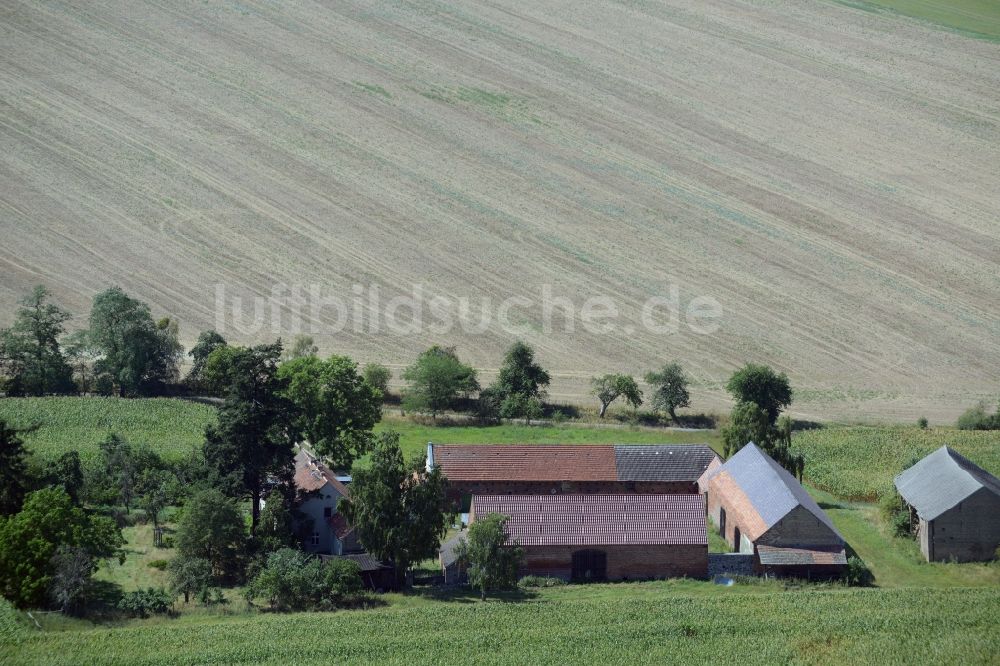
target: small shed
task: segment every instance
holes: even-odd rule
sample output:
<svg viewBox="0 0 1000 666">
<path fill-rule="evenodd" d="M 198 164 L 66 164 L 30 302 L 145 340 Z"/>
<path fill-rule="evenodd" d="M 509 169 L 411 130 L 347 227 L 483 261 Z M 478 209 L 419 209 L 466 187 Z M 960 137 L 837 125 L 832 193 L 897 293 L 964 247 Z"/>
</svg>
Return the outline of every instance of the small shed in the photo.
<svg viewBox="0 0 1000 666">
<path fill-rule="evenodd" d="M 1000 544 L 1000 480 L 949 447 L 944 446 L 927 456 L 895 478 L 895 485 L 903 499 L 915 510 L 918 518 L 917 533 L 922 553 L 928 561 L 983 561 L 993 559 Z"/>
</svg>

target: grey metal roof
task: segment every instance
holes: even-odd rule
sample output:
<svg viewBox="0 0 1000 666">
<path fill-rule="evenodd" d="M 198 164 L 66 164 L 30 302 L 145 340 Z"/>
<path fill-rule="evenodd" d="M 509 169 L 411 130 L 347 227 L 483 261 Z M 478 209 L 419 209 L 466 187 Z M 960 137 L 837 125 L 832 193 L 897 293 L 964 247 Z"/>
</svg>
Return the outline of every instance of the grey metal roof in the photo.
<svg viewBox="0 0 1000 666">
<path fill-rule="evenodd" d="M 843 539 L 829 517 L 795 478 L 755 444 L 751 441 L 721 466 L 715 469 L 709 479 L 725 471 L 740 487 L 769 529 L 796 508 L 800 506 L 811 513 L 839 537 Z"/>
<path fill-rule="evenodd" d="M 990 474 L 947 446 L 943 446 L 925 457 L 913 466 L 895 477 L 895 484 L 901 496 L 916 509 L 919 516 L 925 520 L 933 520 L 984 487 L 1000 497 L 1000 479 Z"/>
<path fill-rule="evenodd" d="M 362 572 L 369 572 L 389 568 L 388 566 L 381 562 L 369 553 L 365 552 L 361 553 L 346 554 L 339 556 L 333 556 L 338 558 L 350 560 L 358 564 Z"/>
<path fill-rule="evenodd" d="M 692 445 L 618 445 L 614 447 L 618 481 L 635 481 L 696 482 L 717 455 L 707 444 L 694 444 Z"/>
<path fill-rule="evenodd" d="M 457 549 L 459 544 L 466 536 L 465 531 L 454 536 L 442 543 L 439 550 L 439 554 L 441 562 L 445 567 L 449 567 L 455 563 L 458 559 Z"/>
</svg>

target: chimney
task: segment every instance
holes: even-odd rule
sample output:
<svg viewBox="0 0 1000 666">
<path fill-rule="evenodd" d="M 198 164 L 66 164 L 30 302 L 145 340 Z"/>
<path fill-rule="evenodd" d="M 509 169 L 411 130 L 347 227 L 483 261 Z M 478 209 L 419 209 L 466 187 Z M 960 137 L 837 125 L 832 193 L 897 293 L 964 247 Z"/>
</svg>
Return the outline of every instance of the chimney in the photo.
<svg viewBox="0 0 1000 666">
<path fill-rule="evenodd" d="M 433 447 L 433 442 L 428 442 L 427 447 L 426 466 L 426 470 L 428 473 L 432 471 L 435 466 L 434 454 Z"/>
</svg>

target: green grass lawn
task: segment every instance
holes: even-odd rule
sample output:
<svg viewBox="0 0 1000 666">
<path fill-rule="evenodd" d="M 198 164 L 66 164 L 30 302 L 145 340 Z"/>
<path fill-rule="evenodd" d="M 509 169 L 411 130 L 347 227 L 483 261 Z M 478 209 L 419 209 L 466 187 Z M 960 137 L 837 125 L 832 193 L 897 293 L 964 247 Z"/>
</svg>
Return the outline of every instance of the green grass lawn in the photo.
<svg viewBox="0 0 1000 666">
<path fill-rule="evenodd" d="M 909 464 L 943 445 L 950 446 L 993 474 L 1000 474 L 1000 431 L 964 431 L 951 428 L 933 428 L 924 430 L 914 426 L 831 427 L 799 432 L 794 435 L 793 444 L 806 458 L 805 477 L 811 484 L 844 498 L 872 500 L 892 486 L 893 478 Z"/>
<path fill-rule="evenodd" d="M 837 0 L 843 4 L 856 7 L 869 11 L 888 10 L 906 16 L 920 19 L 978 37 L 1000 41 L 1000 3 L 995 0 Z"/>
<path fill-rule="evenodd" d="M 465 425 L 428 425 L 397 417 L 386 417 L 376 428 L 380 431 L 390 429 L 399 432 L 402 451 L 407 458 L 425 453 L 427 442 L 442 444 L 509 444 L 513 443 L 530 444 L 673 444 L 706 443 L 719 450 L 721 441 L 718 431 L 710 430 L 693 432 L 632 427 L 609 428 L 570 423 L 546 426 L 504 425 L 485 426 Z"/>
<path fill-rule="evenodd" d="M 47 397 L 43 398 L 0 398 L 0 418 L 19 428 L 39 425 L 38 430 L 25 436 L 26 443 L 33 452 L 44 459 L 53 459 L 70 450 L 77 450 L 85 461 L 96 456 L 101 442 L 113 431 L 133 443 L 149 445 L 169 461 L 183 458 L 203 443 L 205 426 L 215 421 L 216 409 L 207 405 L 176 399 L 127 399 L 96 397 Z"/>
</svg>

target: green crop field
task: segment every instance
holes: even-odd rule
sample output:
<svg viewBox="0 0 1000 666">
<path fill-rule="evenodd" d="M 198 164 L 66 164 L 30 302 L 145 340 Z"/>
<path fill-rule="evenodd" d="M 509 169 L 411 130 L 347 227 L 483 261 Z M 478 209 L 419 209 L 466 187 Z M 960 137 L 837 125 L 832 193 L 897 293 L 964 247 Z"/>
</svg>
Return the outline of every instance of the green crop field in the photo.
<svg viewBox="0 0 1000 666">
<path fill-rule="evenodd" d="M 884 9 L 906 16 L 920 19 L 973 36 L 995 40 L 1000 40 L 1000 3 L 995 0 L 837 0 L 843 4 L 873 11 Z"/>
<path fill-rule="evenodd" d="M 60 397 L 56 398 L 0 398 L 0 417 L 15 427 L 39 426 L 38 430 L 23 437 L 30 449 L 43 459 L 52 459 L 69 450 L 77 450 L 85 461 L 97 454 L 99 444 L 111 433 L 117 433 L 133 443 L 148 445 L 169 460 L 184 457 L 203 442 L 205 425 L 215 421 L 215 407 L 177 399 L 137 399 Z"/>
<path fill-rule="evenodd" d="M 950 446 L 990 472 L 1000 475 L 1000 431 L 964 431 L 948 428 L 936 428 L 925 430 L 914 427 L 833 427 L 801 432 L 794 435 L 794 446 L 806 455 L 805 477 L 811 483 L 840 497 L 859 499 L 873 499 L 891 486 L 894 477 L 913 461 L 944 445 Z"/>
<path fill-rule="evenodd" d="M 959 590 L 782 590 L 775 586 L 723 589 L 707 583 L 673 582 L 569 587 L 543 590 L 535 598 L 479 603 L 463 595 L 432 603 L 416 595 L 379 609 L 328 614 L 258 615 L 135 622 L 123 627 L 46 632 L 9 632 L 0 648 L 0 659 L 19 664 L 110 664 L 271 663 L 278 664 L 363 663 L 396 664 L 429 663 L 538 664 L 595 663 L 898 663 L 902 662 L 992 664 L 1000 650 L 1000 589 Z"/>
</svg>

